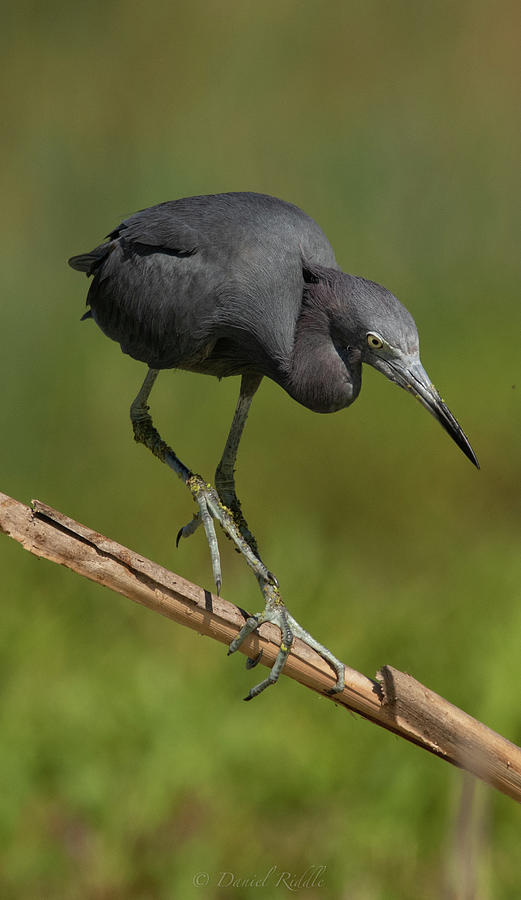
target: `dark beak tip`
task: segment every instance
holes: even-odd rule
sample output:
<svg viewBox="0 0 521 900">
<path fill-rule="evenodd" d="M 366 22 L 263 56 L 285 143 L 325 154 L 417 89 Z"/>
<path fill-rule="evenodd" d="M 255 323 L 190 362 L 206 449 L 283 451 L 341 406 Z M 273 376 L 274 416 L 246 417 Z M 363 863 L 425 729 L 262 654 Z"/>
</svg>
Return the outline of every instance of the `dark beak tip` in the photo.
<svg viewBox="0 0 521 900">
<path fill-rule="evenodd" d="M 464 454 L 475 467 L 480 471 L 480 465 L 476 455 L 468 439 L 457 422 L 449 412 L 450 418 L 447 420 L 444 415 L 436 417 L 440 423 Z"/>
<path fill-rule="evenodd" d="M 477 470 L 480 470 L 480 465 L 475 453 L 474 452 L 470 443 L 466 437 L 464 438 L 464 442 L 460 442 L 454 434 L 451 435 L 470 462 L 475 466 Z"/>
<path fill-rule="evenodd" d="M 435 418 L 477 470 L 480 470 L 480 465 L 470 443 L 463 430 L 431 382 L 426 372 L 418 361 L 417 366 L 403 370 L 394 364 L 390 366 L 391 374 L 385 373 L 396 383 L 403 388 L 412 393 Z"/>
<path fill-rule="evenodd" d="M 469 441 L 463 430 L 444 402 L 438 396 L 438 401 L 431 410 L 444 429 L 459 447 L 472 464 L 479 470 L 480 466 L 479 462 Z"/>
</svg>

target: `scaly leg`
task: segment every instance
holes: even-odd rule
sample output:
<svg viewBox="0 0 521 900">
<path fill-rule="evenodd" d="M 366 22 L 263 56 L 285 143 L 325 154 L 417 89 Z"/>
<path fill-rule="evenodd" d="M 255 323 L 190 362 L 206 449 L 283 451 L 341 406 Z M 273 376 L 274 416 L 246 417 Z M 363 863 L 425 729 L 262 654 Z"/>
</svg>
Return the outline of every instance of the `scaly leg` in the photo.
<svg viewBox="0 0 521 900">
<path fill-rule="evenodd" d="M 263 377 L 259 375 L 242 375 L 240 393 L 233 419 L 223 453 L 215 474 L 215 485 L 222 503 L 230 509 L 242 535 L 254 552 L 259 556 L 257 543 L 243 515 L 240 502 L 236 494 L 234 472 L 238 448 L 242 435 L 253 397 Z"/>
<path fill-rule="evenodd" d="M 240 392 L 236 408 L 223 453 L 215 474 L 215 485 L 220 499 L 224 506 L 230 510 L 237 525 L 243 537 L 255 554 L 260 558 L 257 542 L 249 528 L 242 512 L 241 505 L 236 493 L 234 474 L 238 448 L 242 435 L 253 397 L 262 379 L 262 375 L 250 374 L 242 375 Z M 186 538 L 193 534 L 201 523 L 201 517 L 198 511 L 189 523 L 180 529 L 177 535 L 176 546 L 182 538 Z"/>
<path fill-rule="evenodd" d="M 213 487 L 185 466 L 170 447 L 163 441 L 153 424 L 147 402 L 159 370 L 149 369 L 141 389 L 130 408 L 135 440 L 144 444 L 162 461 L 171 467 L 188 487 L 199 507 L 199 512 L 181 532 L 185 536 L 193 531 L 201 521 L 205 530 L 210 549 L 214 578 L 219 592 L 222 581 L 219 552 L 213 519 L 217 519 L 224 531 L 233 541 L 256 575 L 265 603 L 263 612 L 250 617 L 229 647 L 229 653 L 236 652 L 245 638 L 265 622 L 272 622 L 281 629 L 280 650 L 267 678 L 251 689 L 245 700 L 250 700 L 277 681 L 289 654 L 294 637 L 298 637 L 320 654 L 335 669 L 337 681 L 330 694 L 344 690 L 344 665 L 303 629 L 289 613 L 281 599 L 276 579 L 266 568 L 259 557 L 256 543 L 244 519 L 235 490 L 233 472 L 238 446 L 252 398 L 261 379 L 244 375 L 241 387 L 241 393 L 230 432 L 217 473 L 221 497 Z M 248 661 L 250 668 L 260 660 Z M 237 517 L 237 523 L 229 507 Z"/>
<path fill-rule="evenodd" d="M 172 468 L 180 478 L 188 487 L 199 507 L 199 516 L 205 530 L 210 550 L 214 579 L 219 593 L 222 581 L 220 557 L 213 519 L 218 521 L 226 534 L 230 537 L 255 573 L 260 583 L 272 582 L 273 578 L 243 537 L 233 519 L 232 515 L 221 502 L 215 489 L 183 464 L 172 449 L 162 439 L 153 424 L 147 403 L 151 391 L 158 374 L 158 370 L 149 369 L 140 391 L 131 406 L 130 414 L 133 427 L 135 440 L 144 444 L 162 461 Z"/>
</svg>

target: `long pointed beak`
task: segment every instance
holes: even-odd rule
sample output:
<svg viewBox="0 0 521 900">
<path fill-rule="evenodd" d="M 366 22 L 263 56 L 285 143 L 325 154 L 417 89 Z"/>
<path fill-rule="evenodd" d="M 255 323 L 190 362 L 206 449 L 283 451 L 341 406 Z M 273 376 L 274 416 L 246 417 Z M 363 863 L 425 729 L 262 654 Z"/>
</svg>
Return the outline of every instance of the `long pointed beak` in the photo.
<svg viewBox="0 0 521 900">
<path fill-rule="evenodd" d="M 431 382 L 420 361 L 415 359 L 399 364 L 395 361 L 387 363 L 392 373 L 388 377 L 416 397 L 420 402 L 437 420 L 447 432 L 471 462 L 479 469 L 479 463 L 469 441 L 458 422 L 452 414 Z"/>
</svg>

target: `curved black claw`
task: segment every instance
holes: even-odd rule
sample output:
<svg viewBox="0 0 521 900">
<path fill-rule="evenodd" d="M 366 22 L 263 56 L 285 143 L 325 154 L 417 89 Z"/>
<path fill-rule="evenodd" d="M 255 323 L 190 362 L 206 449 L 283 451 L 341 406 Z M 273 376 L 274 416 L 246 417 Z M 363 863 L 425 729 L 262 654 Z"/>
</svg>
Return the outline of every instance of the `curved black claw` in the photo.
<svg viewBox="0 0 521 900">
<path fill-rule="evenodd" d="M 263 650 L 261 649 L 258 654 L 255 658 L 248 658 L 246 661 L 246 669 L 248 670 L 252 669 L 257 666 L 261 659 L 263 654 Z"/>
<path fill-rule="evenodd" d="M 276 683 L 285 664 L 290 649 L 289 647 L 280 650 L 275 662 L 266 679 L 251 688 L 247 696 L 243 698 L 245 702 L 252 700 L 267 688 Z"/>
<path fill-rule="evenodd" d="M 176 538 L 176 546 L 178 548 L 181 538 L 187 538 L 193 534 L 203 522 L 203 518 L 200 509 L 188 523 L 179 529 Z"/>
<path fill-rule="evenodd" d="M 345 688 L 345 681 L 341 682 L 340 677 L 334 687 L 327 690 L 324 693 L 329 696 L 332 696 L 338 693 L 342 693 Z"/>
</svg>

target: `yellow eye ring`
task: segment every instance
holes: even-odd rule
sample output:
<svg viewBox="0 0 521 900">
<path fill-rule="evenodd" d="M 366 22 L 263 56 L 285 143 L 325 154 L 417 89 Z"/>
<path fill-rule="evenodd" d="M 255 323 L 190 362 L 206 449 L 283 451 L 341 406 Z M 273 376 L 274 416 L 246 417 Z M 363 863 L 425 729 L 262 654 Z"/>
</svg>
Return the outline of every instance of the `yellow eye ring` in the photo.
<svg viewBox="0 0 521 900">
<path fill-rule="evenodd" d="M 376 350 L 383 348 L 383 341 L 377 334 L 373 333 L 367 333 L 367 341 L 370 348 Z"/>
</svg>

